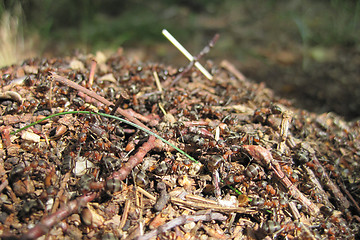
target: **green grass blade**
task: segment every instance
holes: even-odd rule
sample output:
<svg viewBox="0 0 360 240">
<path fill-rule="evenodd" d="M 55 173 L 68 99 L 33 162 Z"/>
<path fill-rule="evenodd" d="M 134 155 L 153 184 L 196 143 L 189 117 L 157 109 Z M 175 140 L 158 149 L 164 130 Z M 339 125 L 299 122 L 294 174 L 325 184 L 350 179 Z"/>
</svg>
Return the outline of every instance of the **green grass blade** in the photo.
<svg viewBox="0 0 360 240">
<path fill-rule="evenodd" d="M 26 129 L 39 123 L 45 120 L 58 116 L 69 114 L 93 114 L 115 119 L 122 122 L 132 126 L 153 136 L 159 139 L 163 142 L 169 145 L 189 159 L 197 163 L 199 162 L 185 152 L 177 147 L 173 144 L 168 141 L 157 134 L 134 123 L 125 119 L 115 116 L 108 114 L 98 112 L 84 111 L 69 111 L 67 112 L 63 112 L 50 115 L 44 118 L 30 124 L 11 133 L 11 134 L 15 134 Z"/>
</svg>

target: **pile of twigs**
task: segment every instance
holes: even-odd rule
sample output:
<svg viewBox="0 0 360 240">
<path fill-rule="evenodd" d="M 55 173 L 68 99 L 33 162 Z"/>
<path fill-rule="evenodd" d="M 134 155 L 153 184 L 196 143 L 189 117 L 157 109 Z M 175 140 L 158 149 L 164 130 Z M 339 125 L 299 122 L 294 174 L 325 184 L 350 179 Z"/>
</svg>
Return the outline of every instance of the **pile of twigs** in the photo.
<svg viewBox="0 0 360 240">
<path fill-rule="evenodd" d="M 157 236 L 162 239 L 206 239 L 210 237 L 218 239 L 254 239 L 268 237 L 283 239 L 322 239 L 355 238 L 359 227 L 359 189 L 356 174 L 359 170 L 359 122 L 348 123 L 331 113 L 319 115 L 293 108 L 289 101 L 278 98 L 262 84 L 256 84 L 248 80 L 229 63 L 224 61 L 218 66 L 211 66 L 212 81 L 206 78 L 190 64 L 185 72 L 159 64 L 132 63 L 118 53 L 106 59 L 92 56 L 76 56 L 72 58 L 27 60 L 22 66 L 12 66 L 1 69 L 0 129 L 2 140 L 0 151 L 0 233 L 3 238 L 35 239 L 45 234 L 50 239 L 150 239 Z"/>
</svg>

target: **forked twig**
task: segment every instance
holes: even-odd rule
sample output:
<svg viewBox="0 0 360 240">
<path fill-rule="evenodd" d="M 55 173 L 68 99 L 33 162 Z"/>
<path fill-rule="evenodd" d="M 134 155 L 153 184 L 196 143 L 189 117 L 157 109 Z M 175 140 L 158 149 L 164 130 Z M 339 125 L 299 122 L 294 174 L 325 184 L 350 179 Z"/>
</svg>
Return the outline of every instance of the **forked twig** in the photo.
<svg viewBox="0 0 360 240">
<path fill-rule="evenodd" d="M 207 46 L 205 46 L 203 50 L 195 57 L 194 56 L 194 60 L 190 62 L 186 68 L 176 77 L 170 85 L 170 87 L 174 85 L 177 82 L 188 72 L 189 72 L 194 65 L 195 63 L 195 67 L 197 62 L 198 64 L 198 59 L 199 61 L 202 57 L 203 56 L 210 51 L 210 47 L 211 49 L 215 44 L 219 37 L 219 34 L 216 34 L 213 38 L 209 43 Z M 209 80 L 212 80 L 212 76 L 211 79 Z"/>
<path fill-rule="evenodd" d="M 194 65 L 210 80 L 212 80 L 212 77 L 210 73 L 198 62 L 196 61 L 199 59 L 195 59 L 180 43 L 165 29 L 163 29 L 162 32 L 165 37 L 176 47 L 177 47 L 179 51 L 183 53 L 188 59 L 189 61 L 193 62 Z"/>
</svg>

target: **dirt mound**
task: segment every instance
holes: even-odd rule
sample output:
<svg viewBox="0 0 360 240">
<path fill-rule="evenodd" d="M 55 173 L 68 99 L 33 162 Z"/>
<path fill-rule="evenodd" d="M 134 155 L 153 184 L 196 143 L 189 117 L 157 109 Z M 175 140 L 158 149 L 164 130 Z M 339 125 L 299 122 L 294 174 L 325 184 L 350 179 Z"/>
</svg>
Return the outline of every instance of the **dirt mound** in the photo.
<svg viewBox="0 0 360 240">
<path fill-rule="evenodd" d="M 25 61 L 21 66 L 12 66 L 1 69 L 1 104 L 0 193 L 1 199 L 0 232 L 3 238 L 17 236 L 22 239 L 34 239 L 45 234 L 53 239 L 149 239 L 156 236 L 166 239 L 180 238 L 259 239 L 263 237 L 329 239 L 346 238 L 355 239 L 359 231 L 360 195 L 358 178 L 360 145 L 359 122 L 347 122 L 332 113 L 318 115 L 293 107 L 290 101 L 278 97 L 261 83 L 257 84 L 244 78 L 226 61 L 219 66 L 206 66 L 214 77 L 213 81 L 207 80 L 196 68 L 184 73 L 173 67 L 155 63 L 132 63 L 119 53 L 107 58 L 80 55 L 69 58 L 37 59 Z M 15 134 L 10 133 L 52 114 L 56 115 Z M 148 131 L 158 134 L 174 146 L 167 145 Z M 171 83 L 179 73 L 184 75 L 175 85 Z M 73 113 L 60 115 L 68 110 Z M 124 118 L 127 122 L 113 116 Z"/>
</svg>

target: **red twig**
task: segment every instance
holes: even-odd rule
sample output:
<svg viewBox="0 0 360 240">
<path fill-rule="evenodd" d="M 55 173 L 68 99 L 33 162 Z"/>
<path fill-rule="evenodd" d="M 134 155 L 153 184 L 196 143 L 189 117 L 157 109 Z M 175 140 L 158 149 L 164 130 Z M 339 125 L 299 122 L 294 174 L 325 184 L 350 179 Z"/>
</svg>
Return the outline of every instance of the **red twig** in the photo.
<svg viewBox="0 0 360 240">
<path fill-rule="evenodd" d="M 11 145 L 10 134 L 10 128 L 12 127 L 8 126 L 1 126 L 0 129 L 2 139 L 4 147 L 7 148 Z"/>
<path fill-rule="evenodd" d="M 110 107 L 110 106 L 114 105 L 114 104 L 103 97 L 90 90 L 83 87 L 72 81 L 67 79 L 67 78 L 60 76 L 55 73 L 51 73 L 54 80 L 68 86 L 77 90 L 84 93 L 90 97 L 103 104 Z M 149 128 L 137 119 L 134 117 L 130 115 L 124 110 L 120 108 L 117 108 L 117 112 L 126 118 L 130 121 L 144 128 L 149 130 Z"/>
<path fill-rule="evenodd" d="M 90 183 L 90 188 L 94 190 L 99 189 L 99 190 L 103 189 L 108 185 L 107 183 L 115 182 L 114 181 L 115 179 L 121 181 L 125 179 L 131 173 L 132 169 L 141 163 L 142 163 L 144 156 L 151 150 L 156 147 L 158 147 L 158 144 L 155 137 L 154 136 L 150 136 L 147 142 L 146 142 L 140 147 L 139 148 L 136 154 L 131 156 L 121 169 L 115 172 L 113 172 L 111 176 L 107 178 L 105 182 L 94 182 Z M 112 189 L 107 189 L 110 190 L 114 190 Z"/>
<path fill-rule="evenodd" d="M 91 63 L 91 65 L 89 77 L 88 85 L 87 87 L 91 88 L 93 84 L 95 73 L 97 62 L 94 60 L 92 60 Z"/>
<path fill-rule="evenodd" d="M 344 196 L 340 190 L 333 182 L 330 178 L 326 171 L 319 161 L 315 155 L 316 154 L 312 154 L 312 163 L 316 164 L 315 165 L 316 170 L 321 176 L 321 180 L 330 190 L 334 195 L 336 200 L 338 203 L 339 208 L 343 209 L 342 210 L 346 209 L 350 207 L 350 203 L 346 197 Z"/>
<path fill-rule="evenodd" d="M 215 220 L 220 221 L 224 221 L 228 218 L 227 217 L 219 213 L 213 212 L 208 212 L 210 213 L 199 215 L 183 215 L 172 220 L 167 223 L 166 223 L 154 230 L 144 235 L 137 238 L 137 240 L 147 240 L 157 236 L 158 235 L 166 232 L 175 227 L 186 224 L 191 222 L 204 221 L 210 221 Z"/>
<path fill-rule="evenodd" d="M 113 173 L 111 178 L 115 178 L 120 180 L 124 180 L 130 173 L 134 167 L 135 167 L 142 162 L 145 155 L 151 150 L 156 147 L 155 144 L 155 139 L 157 139 L 153 136 L 150 136 L 147 142 L 144 143 L 139 149 L 136 154 L 130 157 L 128 161 L 125 164 L 120 170 Z"/>
<path fill-rule="evenodd" d="M 53 226 L 59 222 L 72 214 L 77 213 L 89 202 L 95 199 L 97 195 L 96 193 L 91 193 L 93 194 L 82 196 L 72 201 L 65 205 L 53 214 L 50 215 L 44 218 L 34 227 L 20 237 L 20 239 L 27 240 L 35 239 L 47 233 Z"/>
<path fill-rule="evenodd" d="M 276 160 L 272 158 L 270 151 L 261 146 L 255 145 L 245 145 L 241 146 L 254 158 L 254 160 L 267 167 L 272 170 L 279 179 L 288 190 L 289 194 L 294 198 L 298 200 L 302 205 L 304 205 L 308 212 L 312 215 L 317 215 L 320 211 L 318 207 L 312 202 L 301 192 L 298 189 L 288 178 L 283 172 L 279 164 Z"/>
</svg>

